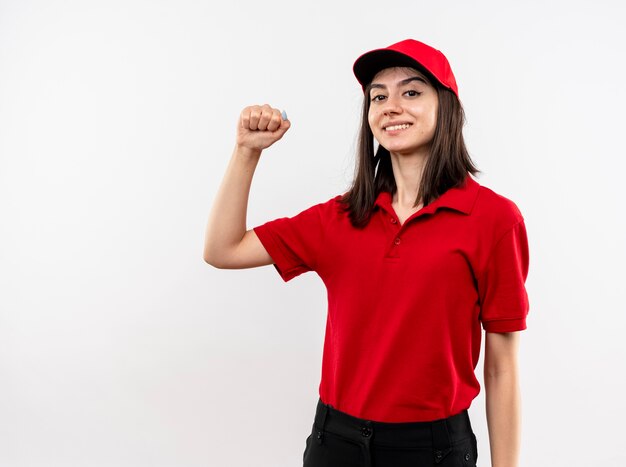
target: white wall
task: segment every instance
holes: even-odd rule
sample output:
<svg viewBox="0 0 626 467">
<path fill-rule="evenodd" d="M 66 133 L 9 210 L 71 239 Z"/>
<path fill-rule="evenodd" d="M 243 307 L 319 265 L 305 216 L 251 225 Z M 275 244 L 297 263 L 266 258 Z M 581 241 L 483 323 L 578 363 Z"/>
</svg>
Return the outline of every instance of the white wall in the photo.
<svg viewBox="0 0 626 467">
<path fill-rule="evenodd" d="M 232 151 L 237 115 L 246 104 L 267 103 L 286 110 L 293 125 L 286 137 L 263 154 L 251 190 L 247 227 L 297 212 L 341 192 L 350 182 L 361 94 L 350 67 L 362 52 L 412 36 L 443 50 L 452 63 L 468 119 L 465 140 L 482 173 L 479 182 L 516 201 L 526 219 L 532 253 L 528 285 L 531 308 L 520 351 L 523 403 L 522 466 L 626 465 L 619 422 L 625 417 L 624 273 L 626 226 L 624 218 L 624 57 L 626 7 L 621 1 L 421 2 L 348 1 L 281 2 L 161 0 L 55 1 L 0 1 L 0 465 L 9 467 L 104 466 L 299 466 L 313 418 L 320 375 L 326 299 L 322 281 L 311 272 L 284 284 L 272 266 L 238 271 L 214 269 L 202 261 L 204 228 L 212 202 Z M 479 466 L 490 466 L 483 391 L 469 409 L 479 441 Z M 482 384 L 482 359 L 476 372 Z"/>
</svg>

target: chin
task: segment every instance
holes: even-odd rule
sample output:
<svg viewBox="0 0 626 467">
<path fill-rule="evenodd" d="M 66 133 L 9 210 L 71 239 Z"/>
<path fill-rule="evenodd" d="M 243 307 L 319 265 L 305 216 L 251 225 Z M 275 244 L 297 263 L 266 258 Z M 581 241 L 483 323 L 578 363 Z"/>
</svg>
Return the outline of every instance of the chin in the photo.
<svg viewBox="0 0 626 467">
<path fill-rule="evenodd" d="M 423 152 L 425 149 L 429 149 L 429 143 L 420 143 L 416 144 L 413 141 L 412 144 L 405 144 L 401 141 L 384 141 L 379 144 L 391 153 L 392 152 L 404 156 L 412 155 L 414 154 Z"/>
<path fill-rule="evenodd" d="M 420 147 L 402 145 L 396 144 L 387 145 L 381 144 L 385 149 L 391 153 L 394 153 L 400 155 L 410 155 L 418 151 Z"/>
</svg>

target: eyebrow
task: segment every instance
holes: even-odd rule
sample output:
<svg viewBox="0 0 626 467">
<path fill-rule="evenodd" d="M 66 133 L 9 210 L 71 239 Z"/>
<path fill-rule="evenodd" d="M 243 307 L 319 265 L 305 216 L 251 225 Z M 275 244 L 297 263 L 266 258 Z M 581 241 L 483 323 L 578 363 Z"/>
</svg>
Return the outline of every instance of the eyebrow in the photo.
<svg viewBox="0 0 626 467">
<path fill-rule="evenodd" d="M 414 76 L 400 81 L 399 84 L 401 85 L 405 85 L 413 81 L 420 81 L 425 84 L 429 84 L 421 77 L 417 76 Z M 377 83 L 373 83 L 371 84 L 370 85 L 370 89 L 379 88 L 385 89 L 387 85 Z"/>
</svg>

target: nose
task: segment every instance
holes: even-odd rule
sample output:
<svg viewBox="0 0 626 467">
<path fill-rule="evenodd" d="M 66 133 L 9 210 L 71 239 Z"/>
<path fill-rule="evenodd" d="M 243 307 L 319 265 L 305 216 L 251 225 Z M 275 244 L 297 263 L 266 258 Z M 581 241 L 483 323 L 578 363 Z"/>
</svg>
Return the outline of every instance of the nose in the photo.
<svg viewBox="0 0 626 467">
<path fill-rule="evenodd" d="M 393 114 L 397 114 L 402 112 L 402 108 L 398 98 L 390 94 L 385 101 L 384 105 L 382 110 L 385 115 Z"/>
</svg>

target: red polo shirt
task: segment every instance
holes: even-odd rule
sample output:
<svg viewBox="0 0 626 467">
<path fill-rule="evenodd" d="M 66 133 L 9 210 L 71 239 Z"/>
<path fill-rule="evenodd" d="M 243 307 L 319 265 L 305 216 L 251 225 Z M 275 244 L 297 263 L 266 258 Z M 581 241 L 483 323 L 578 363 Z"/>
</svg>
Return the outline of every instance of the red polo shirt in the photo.
<svg viewBox="0 0 626 467">
<path fill-rule="evenodd" d="M 253 229 L 274 261 L 274 266 L 285 282 L 305 272 L 315 271 L 327 287 L 328 309 L 319 395 L 322 401 L 355 417 L 384 422 L 428 421 L 447 417 L 468 408 L 481 389 L 474 372 L 480 355 L 482 327 L 489 333 L 525 330 L 529 305 L 525 285 L 528 269 L 528 245 L 523 217 L 514 202 L 479 184 L 469 174 L 462 186 L 450 189 L 433 202 L 412 215 L 401 225 L 392 207 L 390 192 L 381 192 L 376 201 L 372 217 L 364 230 L 355 229 L 338 201 L 341 195 L 309 208 L 292 217 L 277 218 Z"/>
</svg>

